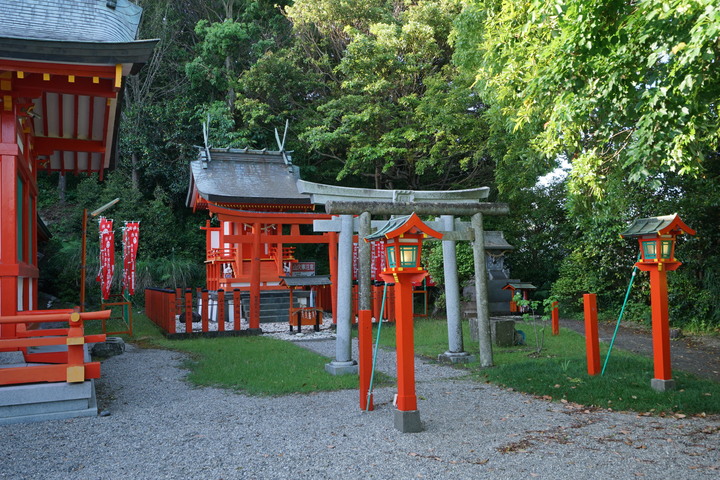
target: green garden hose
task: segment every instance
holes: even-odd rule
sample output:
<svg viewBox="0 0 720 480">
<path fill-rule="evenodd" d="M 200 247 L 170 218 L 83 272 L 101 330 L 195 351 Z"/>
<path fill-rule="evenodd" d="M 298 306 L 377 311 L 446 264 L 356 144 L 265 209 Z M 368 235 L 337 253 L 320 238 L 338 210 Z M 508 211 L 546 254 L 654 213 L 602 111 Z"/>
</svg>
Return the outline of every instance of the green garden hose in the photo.
<svg viewBox="0 0 720 480">
<path fill-rule="evenodd" d="M 607 366 L 614 342 L 618 332 L 622 317 L 623 317 L 625 309 L 636 275 L 638 269 L 637 266 L 634 266 L 623 304 L 617 321 L 613 336 L 610 343 L 601 374 L 601 376 L 604 375 L 605 370 Z M 638 254 L 637 262 L 640 260 L 640 254 Z"/>
</svg>

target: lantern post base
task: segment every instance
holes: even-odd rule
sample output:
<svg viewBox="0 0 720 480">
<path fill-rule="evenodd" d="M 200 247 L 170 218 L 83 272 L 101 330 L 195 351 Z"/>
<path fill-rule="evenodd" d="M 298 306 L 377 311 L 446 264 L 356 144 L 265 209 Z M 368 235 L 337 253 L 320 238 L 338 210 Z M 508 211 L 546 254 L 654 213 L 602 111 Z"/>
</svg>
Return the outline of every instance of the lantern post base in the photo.
<svg viewBox="0 0 720 480">
<path fill-rule="evenodd" d="M 396 410 L 394 414 L 394 425 L 396 429 L 403 433 L 417 433 L 423 431 L 423 427 L 418 410 L 406 411 Z"/>
<path fill-rule="evenodd" d="M 340 375 L 353 375 L 358 374 L 358 365 L 356 361 L 345 361 L 343 362 L 333 361 L 325 365 L 325 369 L 327 373 L 337 376 Z"/>
<path fill-rule="evenodd" d="M 476 356 L 472 355 L 467 352 L 453 352 L 447 351 L 443 353 L 438 355 L 438 361 L 442 363 L 449 363 L 453 364 L 466 363 L 470 363 L 476 361 Z"/>
<path fill-rule="evenodd" d="M 675 389 L 675 379 L 662 379 L 652 378 L 651 381 L 651 388 L 656 391 L 661 392 L 671 391 Z"/>
</svg>

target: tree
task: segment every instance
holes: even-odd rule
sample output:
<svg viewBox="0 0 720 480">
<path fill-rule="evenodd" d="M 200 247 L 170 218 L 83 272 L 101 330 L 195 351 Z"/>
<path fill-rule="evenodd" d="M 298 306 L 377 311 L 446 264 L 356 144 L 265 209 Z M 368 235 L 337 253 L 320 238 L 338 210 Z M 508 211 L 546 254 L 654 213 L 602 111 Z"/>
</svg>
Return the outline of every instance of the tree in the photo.
<svg viewBox="0 0 720 480">
<path fill-rule="evenodd" d="M 572 162 L 570 191 L 577 195 L 601 196 L 607 181 L 618 175 L 636 182 L 652 181 L 656 187 L 663 181 L 659 174 L 673 173 L 699 175 L 703 172 L 705 155 L 720 147 L 720 120 L 717 109 L 720 98 L 720 74 L 716 67 L 720 50 L 717 38 L 720 31 L 720 8 L 714 0 L 635 1 L 561 0 L 546 2 L 531 0 L 475 0 L 469 4 L 458 23 L 458 63 L 475 74 L 478 90 L 492 105 L 488 117 L 496 131 L 512 135 L 513 143 L 507 150 L 503 169 L 515 169 L 518 163 L 531 163 L 530 170 L 538 172 L 552 168 L 556 159 L 564 157 Z"/>
<path fill-rule="evenodd" d="M 484 150 L 485 127 L 480 118 L 485 104 L 468 89 L 468 77 L 461 76 L 450 64 L 450 32 L 453 19 L 460 11 L 460 2 L 449 0 L 428 0 L 397 5 L 395 10 L 386 12 L 392 21 L 367 25 L 347 19 L 344 31 L 350 38 L 342 58 L 334 70 L 338 83 L 326 103 L 317 108 L 323 115 L 319 123 L 303 132 L 300 137 L 322 156 L 342 166 L 336 180 L 347 180 L 352 177 L 369 178 L 375 188 L 446 188 L 476 181 L 483 173 L 488 180 L 488 165 Z M 352 28 L 353 24 L 362 24 L 363 28 Z"/>
</svg>

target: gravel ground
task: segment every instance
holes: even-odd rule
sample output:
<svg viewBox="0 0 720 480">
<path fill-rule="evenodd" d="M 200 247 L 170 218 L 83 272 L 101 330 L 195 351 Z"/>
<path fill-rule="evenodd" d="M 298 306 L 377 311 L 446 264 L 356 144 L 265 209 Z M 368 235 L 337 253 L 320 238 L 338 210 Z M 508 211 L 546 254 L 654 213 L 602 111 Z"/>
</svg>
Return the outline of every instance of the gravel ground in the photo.
<svg viewBox="0 0 720 480">
<path fill-rule="evenodd" d="M 186 372 L 178 367 L 185 357 L 176 352 L 128 347 L 126 354 L 103 361 L 103 376 L 98 384 L 102 405 L 112 415 L 0 427 L 0 479 L 226 479 L 485 478 L 519 479 L 614 478 L 717 478 L 720 474 L 720 418 L 661 418 L 589 409 L 573 404 L 554 403 L 497 387 L 468 381 L 459 370 L 418 360 L 417 370 L 419 409 L 426 431 L 404 435 L 393 428 L 392 387 L 375 391 L 376 411 L 359 412 L 357 390 L 321 393 L 273 398 L 251 397 L 220 389 L 194 388 L 184 381 Z M 301 345 L 332 357 L 336 346 L 333 339 L 311 340 L 311 334 L 296 338 Z M 381 351 L 377 368 L 391 374 L 394 370 L 394 352 Z"/>
</svg>

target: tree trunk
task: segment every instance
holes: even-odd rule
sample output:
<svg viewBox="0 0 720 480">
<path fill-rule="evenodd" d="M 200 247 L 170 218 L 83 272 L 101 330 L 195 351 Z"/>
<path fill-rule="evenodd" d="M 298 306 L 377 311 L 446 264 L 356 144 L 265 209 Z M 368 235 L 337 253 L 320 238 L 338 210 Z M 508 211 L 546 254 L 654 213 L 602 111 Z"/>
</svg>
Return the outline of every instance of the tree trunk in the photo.
<svg viewBox="0 0 720 480">
<path fill-rule="evenodd" d="M 140 178 L 138 166 L 138 158 L 136 153 L 132 153 L 131 158 L 132 174 L 131 172 L 132 187 L 134 191 L 139 191 L 140 185 Z"/>
<path fill-rule="evenodd" d="M 67 185 L 65 173 L 60 173 L 59 175 L 57 188 L 58 192 L 58 197 L 60 205 L 66 205 L 66 189 Z"/>
</svg>

